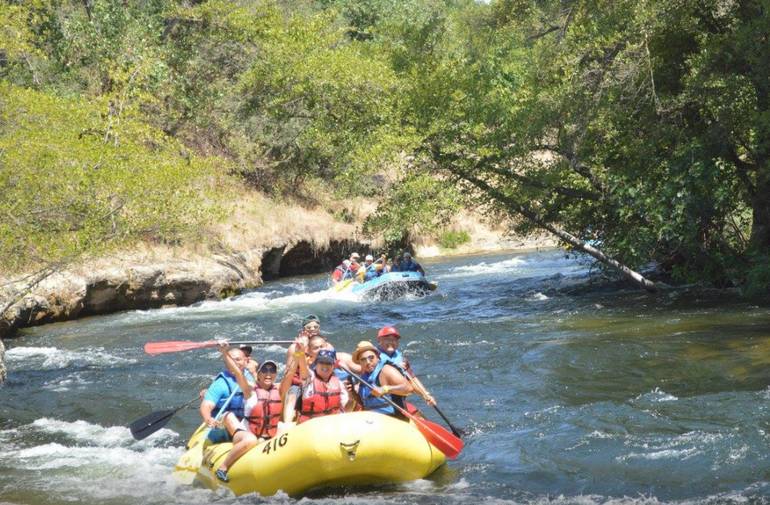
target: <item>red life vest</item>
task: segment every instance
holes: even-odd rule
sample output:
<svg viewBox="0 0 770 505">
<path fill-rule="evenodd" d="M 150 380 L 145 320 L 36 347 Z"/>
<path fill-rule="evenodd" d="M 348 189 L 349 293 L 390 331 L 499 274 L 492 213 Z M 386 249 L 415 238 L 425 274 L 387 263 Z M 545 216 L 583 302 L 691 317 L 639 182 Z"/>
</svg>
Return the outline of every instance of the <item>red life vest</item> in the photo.
<svg viewBox="0 0 770 505">
<path fill-rule="evenodd" d="M 341 398 L 342 384 L 333 373 L 327 383 L 315 376 L 313 380 L 314 395 L 306 398 L 303 397 L 299 415 L 299 424 L 312 418 L 332 414 L 343 413 L 343 408 L 341 402 Z"/>
<path fill-rule="evenodd" d="M 332 279 L 337 282 L 341 281 L 345 275 L 348 271 L 348 267 L 347 267 L 343 264 L 341 264 L 336 267 L 332 275 Z"/>
<path fill-rule="evenodd" d="M 245 417 L 248 421 L 250 430 L 259 438 L 271 438 L 275 436 L 278 423 L 281 417 L 282 411 L 282 403 L 278 387 L 273 385 L 269 391 L 261 388 L 255 388 L 255 393 L 257 396 L 258 402 Z"/>
</svg>

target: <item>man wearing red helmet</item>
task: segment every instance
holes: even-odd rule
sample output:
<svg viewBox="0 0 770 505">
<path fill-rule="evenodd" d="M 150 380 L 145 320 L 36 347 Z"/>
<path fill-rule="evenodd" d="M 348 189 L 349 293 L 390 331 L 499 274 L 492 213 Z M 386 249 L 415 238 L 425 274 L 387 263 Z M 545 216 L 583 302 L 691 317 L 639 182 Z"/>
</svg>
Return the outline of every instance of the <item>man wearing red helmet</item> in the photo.
<svg viewBox="0 0 770 505">
<path fill-rule="evenodd" d="M 377 337 L 378 347 L 381 357 L 388 362 L 394 364 L 403 370 L 416 390 L 430 406 L 436 406 L 436 401 L 414 374 L 408 361 L 398 347 L 400 339 L 400 335 L 397 329 L 391 326 L 385 326 L 379 330 Z"/>
</svg>

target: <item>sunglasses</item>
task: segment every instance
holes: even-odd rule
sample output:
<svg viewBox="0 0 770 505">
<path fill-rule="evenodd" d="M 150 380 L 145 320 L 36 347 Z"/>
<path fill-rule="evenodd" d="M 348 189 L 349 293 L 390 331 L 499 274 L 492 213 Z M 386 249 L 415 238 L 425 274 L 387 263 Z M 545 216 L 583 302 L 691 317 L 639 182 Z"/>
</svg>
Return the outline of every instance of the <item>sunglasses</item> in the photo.
<svg viewBox="0 0 770 505">
<path fill-rule="evenodd" d="M 257 372 L 269 374 L 273 374 L 277 373 L 277 369 L 276 367 L 271 365 L 261 367 Z"/>
</svg>

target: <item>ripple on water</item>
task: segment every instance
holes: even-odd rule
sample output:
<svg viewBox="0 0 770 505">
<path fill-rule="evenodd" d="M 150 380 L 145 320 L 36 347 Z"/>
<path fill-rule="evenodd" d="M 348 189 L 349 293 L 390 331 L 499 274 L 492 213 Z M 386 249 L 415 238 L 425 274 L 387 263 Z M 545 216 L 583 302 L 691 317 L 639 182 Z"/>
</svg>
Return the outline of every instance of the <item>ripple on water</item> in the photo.
<svg viewBox="0 0 770 505">
<path fill-rule="evenodd" d="M 9 351 L 12 376 L 0 392 L 0 441 L 0 501 L 47 505 L 66 501 L 115 505 L 239 503 L 297 504 L 490 505 L 714 505 L 764 502 L 770 494 L 767 484 L 770 436 L 767 377 L 770 312 L 740 305 L 708 304 L 706 310 L 688 298 L 650 297 L 635 291 L 587 286 L 584 265 L 565 259 L 563 252 L 514 256 L 502 254 L 441 260 L 426 266 L 441 281 L 439 290 L 426 298 L 375 304 L 335 298 L 322 278 L 281 281 L 229 300 L 202 303 L 192 307 L 126 313 L 28 329 Z M 377 328 L 389 322 L 400 326 L 407 357 L 452 421 L 467 432 L 463 455 L 429 478 L 409 484 L 316 492 L 298 501 L 283 495 L 262 499 L 176 486 L 170 474 L 183 442 L 173 430 L 163 430 L 142 442 L 132 441 L 127 429 L 86 422 L 120 423 L 151 409 L 183 404 L 223 366 L 214 349 L 149 358 L 140 351 L 145 341 L 223 338 L 293 339 L 303 316 L 318 313 L 328 334 L 348 352 L 360 339 L 373 339 Z M 190 433 L 199 420 L 194 408 L 176 415 L 169 425 L 182 434 Z M 259 358 L 283 359 L 285 347 L 270 346 L 256 350 Z M 429 408 L 426 415 L 441 422 Z M 104 403 L 92 400 L 103 393 Z"/>
<path fill-rule="evenodd" d="M 136 363 L 136 359 L 123 358 L 111 353 L 100 347 L 93 347 L 77 351 L 62 349 L 54 347 L 20 347 L 10 348 L 6 353 L 6 359 L 11 366 L 19 366 L 26 370 L 41 369 L 47 370 L 60 369 L 77 366 L 113 367 Z"/>
</svg>

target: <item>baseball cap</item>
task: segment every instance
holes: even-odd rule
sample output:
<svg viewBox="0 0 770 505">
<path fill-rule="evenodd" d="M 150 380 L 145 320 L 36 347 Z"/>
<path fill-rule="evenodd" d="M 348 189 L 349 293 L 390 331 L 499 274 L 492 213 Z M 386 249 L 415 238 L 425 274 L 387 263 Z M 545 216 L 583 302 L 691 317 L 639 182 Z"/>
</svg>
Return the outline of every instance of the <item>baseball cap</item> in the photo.
<svg viewBox="0 0 770 505">
<path fill-rule="evenodd" d="M 328 349 L 322 349 L 316 357 L 315 362 L 319 363 L 336 364 L 336 351 Z"/>
<path fill-rule="evenodd" d="M 275 368 L 276 372 L 278 370 L 278 366 L 276 362 L 272 360 L 267 360 L 260 364 L 260 365 L 258 369 L 258 372 L 262 372 L 264 367 L 271 365 Z"/>
</svg>

